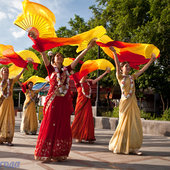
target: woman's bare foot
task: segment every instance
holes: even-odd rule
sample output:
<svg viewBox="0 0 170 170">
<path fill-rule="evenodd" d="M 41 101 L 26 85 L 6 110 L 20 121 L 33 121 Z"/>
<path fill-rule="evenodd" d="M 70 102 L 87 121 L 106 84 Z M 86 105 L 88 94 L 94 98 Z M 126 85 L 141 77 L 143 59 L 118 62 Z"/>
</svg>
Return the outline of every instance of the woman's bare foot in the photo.
<svg viewBox="0 0 170 170">
<path fill-rule="evenodd" d="M 58 161 L 61 162 L 67 160 L 67 156 L 63 156 L 59 158 Z"/>
<path fill-rule="evenodd" d="M 52 158 L 51 161 L 54 162 L 61 162 L 67 160 L 67 156 L 63 156 L 56 158 Z"/>
<path fill-rule="evenodd" d="M 83 142 L 79 139 L 74 140 L 77 142 L 75 143 L 79 143 Z"/>
<path fill-rule="evenodd" d="M 51 162 L 51 158 L 47 158 L 43 160 L 42 163 L 47 163 Z"/>
</svg>

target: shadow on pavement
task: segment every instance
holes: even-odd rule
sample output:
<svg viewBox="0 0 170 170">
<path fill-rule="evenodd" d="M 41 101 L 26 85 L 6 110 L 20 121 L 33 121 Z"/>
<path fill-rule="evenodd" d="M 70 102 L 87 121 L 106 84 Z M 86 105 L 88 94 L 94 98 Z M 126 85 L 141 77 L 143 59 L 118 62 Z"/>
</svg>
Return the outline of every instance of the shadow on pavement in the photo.
<svg viewBox="0 0 170 170">
<path fill-rule="evenodd" d="M 71 150 L 74 151 L 83 151 L 96 152 L 111 152 L 106 148 L 101 148 L 103 147 L 99 148 L 93 147 L 84 146 L 84 144 L 82 148 L 81 145 L 79 146 L 72 146 Z"/>
<path fill-rule="evenodd" d="M 14 158 L 18 159 L 16 158 L 30 160 L 34 160 L 34 153 L 32 154 L 23 153 L 19 153 L 15 152 L 16 153 L 4 151 L 0 151 L 0 158 Z"/>
<path fill-rule="evenodd" d="M 89 166 L 89 168 L 106 169 L 112 169 L 116 167 L 113 167 L 113 165 L 107 162 L 92 161 L 88 160 L 71 159 L 66 160 L 68 161 L 60 162 L 55 162 L 45 163 L 48 164 L 61 165 L 70 167 L 71 169 L 71 166 L 76 167 L 84 168 L 88 168 Z"/>
<path fill-rule="evenodd" d="M 155 165 L 141 164 L 130 164 L 118 163 L 114 163 L 114 167 L 115 166 L 120 169 L 123 169 L 136 170 L 134 169 L 139 170 L 169 170 L 170 168 L 169 166 L 161 165 Z"/>
<path fill-rule="evenodd" d="M 24 147 L 29 148 L 27 147 L 35 148 L 35 145 L 22 144 L 20 144 L 14 143 L 14 146 L 12 147 Z"/>
<path fill-rule="evenodd" d="M 158 157 L 159 156 L 170 157 L 170 152 L 165 152 L 151 151 L 142 151 L 144 157 L 145 156 L 154 156 Z M 169 168 L 170 170 L 170 167 Z"/>
</svg>

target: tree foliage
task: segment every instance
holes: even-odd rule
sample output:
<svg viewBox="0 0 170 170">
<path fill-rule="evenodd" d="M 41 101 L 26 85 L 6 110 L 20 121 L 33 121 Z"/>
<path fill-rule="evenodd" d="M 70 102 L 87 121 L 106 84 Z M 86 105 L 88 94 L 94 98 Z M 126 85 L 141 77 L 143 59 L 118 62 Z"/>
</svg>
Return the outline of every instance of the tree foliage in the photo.
<svg viewBox="0 0 170 170">
<path fill-rule="evenodd" d="M 61 27 L 56 31 L 57 37 L 70 37 L 77 34 L 87 31 L 97 26 L 101 25 L 105 27 L 109 36 L 114 40 L 116 40 L 133 43 L 149 43 L 153 44 L 159 48 L 161 52 L 160 57 L 157 62 L 150 67 L 137 81 L 137 90 L 142 89 L 141 91 L 151 86 L 155 93 L 160 93 L 163 105 L 163 110 L 168 107 L 169 97 L 169 69 L 169 42 L 168 44 L 169 34 L 170 16 L 169 12 L 170 4 L 168 0 L 101 0 L 96 0 L 95 4 L 89 7 L 94 15 L 86 22 L 80 16 L 76 15 L 73 19 L 71 18 L 69 22 L 69 28 L 65 27 Z M 67 57 L 71 57 L 75 58 L 78 54 L 76 52 L 76 46 L 66 46 L 62 47 L 58 47 L 51 50 L 54 52 L 58 51 L 62 53 Z M 47 74 L 43 61 L 36 72 L 31 66 L 28 71 L 24 74 L 24 78 L 26 79 L 33 74 L 38 75 L 45 78 Z M 104 86 L 109 86 L 116 85 L 117 81 L 115 77 L 115 72 L 113 72 L 102 79 L 101 84 Z M 98 47 L 96 46 L 87 53 L 83 60 L 85 61 L 90 59 L 94 59 L 98 58 Z M 105 58 L 109 60 L 114 64 L 114 60 L 110 58 L 101 50 L 100 55 L 101 58 Z M 96 72 L 91 73 L 91 77 L 96 77 Z M 32 50 L 39 56 L 39 53 L 34 50 L 30 48 Z M 78 72 L 80 65 L 76 69 Z M 41 62 L 42 60 L 40 56 Z"/>
<path fill-rule="evenodd" d="M 90 7 L 93 12 L 94 16 L 89 22 L 91 22 L 94 24 L 99 25 L 101 24 L 106 27 L 108 35 L 113 39 L 126 42 L 137 43 L 149 43 L 153 44 L 159 48 L 161 52 L 160 57 L 155 65 L 153 65 L 138 79 L 137 84 L 138 89 L 145 89 L 148 87 L 152 87 L 156 93 L 160 93 L 163 105 L 163 110 L 168 109 L 170 87 L 169 84 L 169 45 L 168 41 L 169 35 L 170 14 L 169 13 L 170 3 L 166 0 L 158 1 L 160 0 L 96 0 L 97 4 Z"/>
</svg>

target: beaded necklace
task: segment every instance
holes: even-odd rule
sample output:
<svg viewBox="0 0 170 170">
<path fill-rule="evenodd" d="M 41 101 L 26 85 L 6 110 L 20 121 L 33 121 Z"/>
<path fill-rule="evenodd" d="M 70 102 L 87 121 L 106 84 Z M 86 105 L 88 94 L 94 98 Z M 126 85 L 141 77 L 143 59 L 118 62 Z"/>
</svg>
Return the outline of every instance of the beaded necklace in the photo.
<svg viewBox="0 0 170 170">
<path fill-rule="evenodd" d="M 31 90 L 29 89 L 28 88 L 29 96 L 33 102 L 34 101 L 35 101 L 34 97 L 32 97 Z"/>
<path fill-rule="evenodd" d="M 60 69 L 62 70 L 62 71 L 66 73 L 67 77 L 66 81 L 65 90 L 63 90 L 62 85 L 63 85 L 61 81 L 61 77 L 59 69 L 56 67 L 55 66 L 55 71 L 57 74 L 56 73 L 57 77 L 57 80 L 60 94 L 61 94 L 65 95 L 67 92 L 69 88 L 69 78 L 70 80 L 69 75 L 70 75 L 66 67 Z"/>
<path fill-rule="evenodd" d="M 125 83 L 126 76 L 125 78 L 125 75 L 121 82 L 121 88 L 122 94 L 126 99 L 130 97 L 132 94 L 132 89 L 134 85 L 132 77 L 130 75 L 128 76 L 130 80 L 130 89 L 128 94 L 126 96 L 125 93 L 124 89 Z"/>
<path fill-rule="evenodd" d="M 2 93 L 2 95 L 6 98 L 8 98 L 10 91 L 10 82 L 8 78 L 7 81 L 7 94 L 5 96 L 3 89 L 3 87 L 4 79 L 1 81 L 0 90 Z"/>
</svg>

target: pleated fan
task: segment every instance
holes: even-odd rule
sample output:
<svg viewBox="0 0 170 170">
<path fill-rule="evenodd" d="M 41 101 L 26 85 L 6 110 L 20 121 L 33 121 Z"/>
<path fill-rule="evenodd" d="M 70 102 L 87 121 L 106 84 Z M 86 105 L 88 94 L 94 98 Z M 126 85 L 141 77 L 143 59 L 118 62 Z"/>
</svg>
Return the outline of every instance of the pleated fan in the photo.
<svg viewBox="0 0 170 170">
<path fill-rule="evenodd" d="M 27 82 L 31 81 L 34 83 L 32 84 L 40 83 L 44 83 L 49 82 L 47 80 L 41 77 L 33 75 L 34 76 L 32 76 L 27 80 L 24 82 L 23 83 L 23 84 L 27 84 Z"/>
<path fill-rule="evenodd" d="M 9 65 L 7 64 L 14 63 L 16 66 L 24 68 L 25 66 L 26 68 L 27 63 L 17 54 L 15 52 L 13 46 L 9 45 L 0 44 L 0 64 Z"/>
<path fill-rule="evenodd" d="M 108 60 L 104 59 L 97 59 L 95 60 L 88 60 L 83 63 L 80 69 L 79 73 L 79 77 L 81 78 L 86 75 L 98 69 L 102 70 L 106 70 L 107 67 L 111 69 L 112 70 L 116 69 L 115 68 L 112 63 Z"/>
<path fill-rule="evenodd" d="M 23 68 L 22 67 L 18 67 L 14 64 L 12 64 L 9 68 L 9 78 L 13 78 L 17 76 L 22 70 Z M 20 78 L 22 79 L 23 77 L 23 73 Z"/>
<path fill-rule="evenodd" d="M 54 30 L 55 20 L 55 16 L 49 9 L 42 5 L 37 3 L 31 2 L 28 0 L 24 0 L 22 3 L 23 7 L 23 11 L 17 18 L 14 22 L 14 24 L 23 29 L 27 31 L 29 31 L 32 27 L 37 29 L 39 33 L 39 37 L 45 38 L 50 37 L 56 37 L 55 28 Z"/>
<path fill-rule="evenodd" d="M 63 66 L 67 66 L 71 64 L 75 59 L 76 58 L 64 58 L 63 65 Z M 83 64 L 84 62 L 80 60 L 79 63 L 79 64 Z"/>
<path fill-rule="evenodd" d="M 109 36 L 105 35 L 104 34 L 101 38 L 96 41 L 96 42 L 103 50 L 109 57 L 114 58 L 113 52 L 108 48 L 111 46 L 113 46 L 116 51 L 118 58 L 120 62 L 124 62 L 125 61 L 129 63 L 131 67 L 135 69 L 139 69 L 139 65 L 146 64 L 150 59 L 153 52 L 156 56 L 156 58 L 160 57 L 160 51 L 157 47 L 152 44 L 138 43 L 129 43 L 125 42 L 117 41 L 112 40 Z"/>
<path fill-rule="evenodd" d="M 19 56 L 25 60 L 28 60 L 26 61 L 30 60 L 35 63 L 40 64 L 41 64 L 40 60 L 34 52 L 27 50 L 24 50 L 16 52 Z"/>
<path fill-rule="evenodd" d="M 106 35 L 106 29 L 102 26 L 98 26 L 90 30 L 74 36 L 71 38 L 75 38 L 80 39 L 83 41 L 79 44 L 78 45 L 77 43 L 78 47 L 76 51 L 77 53 L 85 49 L 86 48 L 87 48 L 89 42 L 94 38 L 98 39 L 104 35 L 105 33 Z"/>
<path fill-rule="evenodd" d="M 16 66 L 24 68 L 27 65 L 28 61 L 32 61 L 32 62 L 34 69 L 37 69 L 38 64 L 40 64 L 40 60 L 34 52 L 28 50 L 24 50 L 17 52 L 15 52 L 13 46 L 9 45 L 6 45 L 0 44 L 0 64 L 8 65 L 9 64 L 14 63 Z"/>
</svg>

